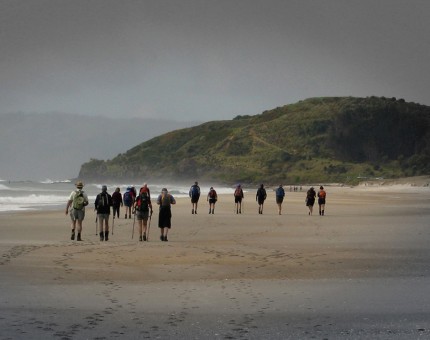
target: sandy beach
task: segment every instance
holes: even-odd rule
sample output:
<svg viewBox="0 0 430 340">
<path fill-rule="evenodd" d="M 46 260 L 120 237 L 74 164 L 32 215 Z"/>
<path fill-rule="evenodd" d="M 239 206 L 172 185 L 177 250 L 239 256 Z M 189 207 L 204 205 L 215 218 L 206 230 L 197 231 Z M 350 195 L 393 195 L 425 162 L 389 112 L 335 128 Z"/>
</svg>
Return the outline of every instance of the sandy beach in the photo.
<svg viewBox="0 0 430 340">
<path fill-rule="evenodd" d="M 313 216 L 309 216 L 304 202 L 305 192 L 286 192 L 282 215 L 278 215 L 273 192 L 269 191 L 263 215 L 259 215 L 254 190 L 245 194 L 243 214 L 235 214 L 232 196 L 220 195 L 214 215 L 209 215 L 205 197 L 201 198 L 197 215 L 192 215 L 190 200 L 181 198 L 173 208 L 172 228 L 168 242 L 160 242 L 156 208 L 152 219 L 149 242 L 139 242 L 137 233 L 132 237 L 133 219 L 116 219 L 113 234 L 108 242 L 100 242 L 96 234 L 95 215 L 92 209 L 87 208 L 82 242 L 70 241 L 70 222 L 63 210 L 4 213 L 0 214 L 1 288 L 0 339 L 255 339 L 413 339 L 430 338 L 430 189 L 422 187 L 392 186 L 386 187 L 332 187 L 327 188 L 326 216 L 319 216 L 316 204 Z"/>
</svg>

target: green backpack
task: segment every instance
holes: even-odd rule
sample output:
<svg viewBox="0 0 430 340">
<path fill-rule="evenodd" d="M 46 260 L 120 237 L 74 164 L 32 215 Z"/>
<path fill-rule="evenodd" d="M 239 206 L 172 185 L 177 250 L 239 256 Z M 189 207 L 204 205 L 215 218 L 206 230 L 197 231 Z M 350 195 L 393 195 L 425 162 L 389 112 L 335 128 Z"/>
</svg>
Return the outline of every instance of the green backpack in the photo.
<svg viewBox="0 0 430 340">
<path fill-rule="evenodd" d="M 72 203 L 73 209 L 80 210 L 82 210 L 86 204 L 85 203 L 85 199 L 82 190 L 77 190 Z"/>
</svg>

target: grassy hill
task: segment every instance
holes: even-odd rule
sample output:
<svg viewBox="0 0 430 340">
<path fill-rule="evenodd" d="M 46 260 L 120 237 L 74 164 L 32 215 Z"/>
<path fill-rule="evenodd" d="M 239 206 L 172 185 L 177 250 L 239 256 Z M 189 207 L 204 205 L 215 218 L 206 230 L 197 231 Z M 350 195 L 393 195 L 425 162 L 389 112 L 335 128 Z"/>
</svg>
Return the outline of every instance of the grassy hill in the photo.
<svg viewBox="0 0 430 340">
<path fill-rule="evenodd" d="M 94 159 L 82 165 L 79 177 L 86 179 L 118 180 L 123 179 L 149 180 L 164 179 L 186 180 L 203 179 L 214 182 L 273 183 L 338 182 L 355 183 L 358 177 L 381 177 L 390 178 L 430 174 L 430 107 L 391 98 L 375 98 L 332 97 L 326 98 L 313 98 L 267 111 L 254 116 L 239 116 L 232 120 L 208 122 L 195 127 L 178 130 L 156 137 L 133 148 L 111 160 L 106 161 Z"/>
</svg>

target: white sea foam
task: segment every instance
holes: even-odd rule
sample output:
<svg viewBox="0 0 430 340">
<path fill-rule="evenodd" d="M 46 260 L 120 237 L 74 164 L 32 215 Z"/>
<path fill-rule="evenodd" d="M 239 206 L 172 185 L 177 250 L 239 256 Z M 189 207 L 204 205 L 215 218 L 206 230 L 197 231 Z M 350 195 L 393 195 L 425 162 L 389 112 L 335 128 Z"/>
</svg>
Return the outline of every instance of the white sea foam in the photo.
<svg viewBox="0 0 430 340">
<path fill-rule="evenodd" d="M 34 210 L 44 206 L 53 206 L 67 203 L 67 197 L 52 195 L 43 195 L 31 194 L 26 196 L 4 196 L 0 197 L 0 211 L 28 210 Z"/>
<path fill-rule="evenodd" d="M 71 192 L 76 189 L 74 185 L 64 181 L 52 181 L 48 179 L 46 181 L 40 182 L 32 182 L 26 181 L 20 182 L 0 183 L 0 212 L 28 210 L 36 210 L 53 208 L 62 206 L 66 204 Z M 155 184 L 147 183 L 151 191 L 151 196 L 155 199 L 161 192 L 162 188 L 167 188 L 172 195 L 176 198 L 188 197 L 190 186 L 170 184 Z M 85 183 L 84 190 L 89 197 L 90 205 L 94 202 L 96 196 L 101 190 L 103 184 L 95 183 Z M 143 183 L 137 184 L 122 184 L 112 184 L 108 185 L 108 192 L 112 194 L 117 187 L 121 187 L 121 192 L 123 195 L 128 186 L 134 186 L 138 191 Z M 233 194 L 233 188 L 223 187 L 214 187 L 218 194 Z M 210 189 L 210 186 L 201 186 L 201 197 L 206 197 Z"/>
</svg>

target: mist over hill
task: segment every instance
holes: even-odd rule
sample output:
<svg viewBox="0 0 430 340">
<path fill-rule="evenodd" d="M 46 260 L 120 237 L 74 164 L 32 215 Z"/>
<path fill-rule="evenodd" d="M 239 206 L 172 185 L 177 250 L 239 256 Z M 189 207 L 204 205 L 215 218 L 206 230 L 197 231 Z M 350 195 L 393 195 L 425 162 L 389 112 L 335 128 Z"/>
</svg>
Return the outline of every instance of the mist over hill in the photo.
<svg viewBox="0 0 430 340">
<path fill-rule="evenodd" d="M 24 113 L 0 114 L 0 179 L 7 180 L 62 180 L 76 177 L 82 164 L 94 157 L 108 159 L 112 158 L 134 146 L 163 133 L 176 129 L 198 124 L 195 122 L 181 122 L 169 120 L 164 120 L 132 118 L 118 118 L 92 117 L 79 115 L 58 113 L 28 114 Z"/>
<path fill-rule="evenodd" d="M 389 178 L 430 174 L 430 107 L 414 103 L 407 103 L 402 99 L 369 97 L 365 98 L 343 97 L 313 98 L 267 111 L 254 116 L 239 116 L 232 120 L 208 122 L 195 127 L 178 130 L 161 135 L 138 145 L 110 160 L 94 159 L 82 165 L 79 177 L 91 179 L 149 179 L 180 180 L 205 179 L 218 182 L 273 183 L 333 182 L 354 183 L 359 178 L 385 177 Z"/>
</svg>

